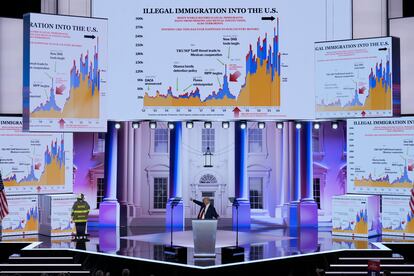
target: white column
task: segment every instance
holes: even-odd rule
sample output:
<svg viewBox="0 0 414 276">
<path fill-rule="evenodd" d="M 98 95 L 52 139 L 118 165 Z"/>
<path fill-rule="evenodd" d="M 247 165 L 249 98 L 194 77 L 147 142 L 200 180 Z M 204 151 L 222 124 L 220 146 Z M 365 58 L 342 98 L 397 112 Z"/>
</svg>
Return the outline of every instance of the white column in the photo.
<svg viewBox="0 0 414 276">
<path fill-rule="evenodd" d="M 171 227 L 175 229 L 184 230 L 185 223 L 184 216 L 184 206 L 182 198 L 182 189 L 183 185 L 182 180 L 183 173 L 182 169 L 183 165 L 183 158 L 182 151 L 183 147 L 182 142 L 182 134 L 183 122 L 174 122 L 174 128 L 170 129 L 170 133 L 169 162 L 169 200 L 167 204 L 166 217 L 166 227 L 169 228 Z M 181 198 L 178 204 L 174 201 L 178 198 Z"/>
<path fill-rule="evenodd" d="M 123 212 L 121 207 L 121 212 L 125 217 L 124 221 L 127 226 L 131 226 L 131 222 L 134 217 L 134 210 L 133 208 L 134 204 L 133 199 L 134 191 L 133 193 L 134 187 L 134 174 L 135 170 L 134 165 L 134 149 L 135 145 L 134 140 L 134 130 L 132 127 L 132 122 L 126 122 L 125 125 L 128 131 L 127 132 L 126 142 L 127 146 L 127 151 L 125 152 L 126 160 L 126 181 L 124 184 L 125 200 L 125 208 Z"/>
<path fill-rule="evenodd" d="M 128 162 L 127 160 L 128 166 L 127 164 L 128 169 L 127 180 L 127 201 L 128 205 L 133 205 L 134 203 L 134 191 L 133 193 L 135 180 L 134 178 L 135 170 L 134 163 L 135 145 L 140 145 L 135 143 L 134 139 L 135 135 L 135 131 L 132 127 L 132 123 L 130 121 L 128 124 L 128 140 L 127 138 L 128 150 L 127 154 Z M 129 214 L 129 212 L 128 211 L 128 216 L 134 214 Z"/>
<path fill-rule="evenodd" d="M 314 200 L 313 195 L 313 159 L 312 136 L 313 126 L 312 122 L 303 122 L 300 137 L 300 162 L 301 166 L 300 177 L 301 194 L 300 211 L 299 210 L 300 218 L 300 225 L 303 229 L 303 227 L 309 227 L 316 228 L 318 225 L 318 208 L 317 204 Z"/>
<path fill-rule="evenodd" d="M 275 169 L 276 185 L 276 199 L 277 197 L 276 203 L 275 218 L 282 218 L 282 209 L 284 202 L 285 204 L 284 197 L 285 189 L 283 181 L 284 180 L 283 171 L 284 170 L 283 157 L 284 144 L 283 137 L 283 129 L 278 129 L 273 126 L 275 132 L 275 136 L 271 138 L 275 139 L 275 148 L 274 152 L 276 156 L 275 160 L 275 164 L 276 170 Z"/>
<path fill-rule="evenodd" d="M 142 177 L 142 129 L 143 125 L 139 129 L 135 129 L 134 142 L 135 145 L 133 153 L 134 155 L 134 170 L 133 183 L 134 181 L 133 190 L 133 195 L 134 213 L 134 217 L 139 217 L 141 208 L 141 187 L 143 182 Z"/>
<path fill-rule="evenodd" d="M 296 165 L 296 144 L 296 132 L 295 123 L 293 122 L 288 122 L 288 127 L 287 129 L 289 137 L 288 136 L 289 144 L 289 188 L 290 192 L 289 194 L 290 198 L 290 202 L 293 202 L 298 201 L 299 197 L 298 187 L 296 187 L 297 170 Z"/>
<path fill-rule="evenodd" d="M 118 201 L 122 206 L 127 204 L 127 187 L 128 165 L 128 155 L 127 157 L 128 149 L 128 131 L 129 126 L 127 122 L 121 122 L 121 129 L 118 130 L 118 179 L 117 183 L 118 187 L 117 192 Z"/>
<path fill-rule="evenodd" d="M 283 132 L 282 136 L 283 140 L 283 144 L 282 165 L 283 166 L 282 173 L 282 184 L 284 188 L 283 191 L 284 191 L 283 196 L 284 207 L 282 211 L 282 215 L 285 224 L 288 224 L 289 209 L 290 199 L 290 161 L 289 152 L 290 148 L 289 131 L 289 122 L 284 122 L 283 125 Z"/>
<path fill-rule="evenodd" d="M 241 127 L 241 122 L 237 120 L 234 124 L 234 132 L 235 156 L 234 154 L 235 166 L 234 174 L 235 180 L 235 194 L 237 198 L 238 202 L 238 207 L 233 206 L 233 229 L 237 226 L 243 228 L 250 228 L 251 220 L 251 213 L 249 195 L 249 188 L 247 172 L 247 165 L 248 145 L 247 147 L 248 139 L 248 133 L 247 127 L 243 129 Z"/>
<path fill-rule="evenodd" d="M 284 196 L 283 201 L 285 204 L 289 203 L 290 199 L 290 180 L 289 159 L 289 143 L 290 145 L 289 136 L 289 131 L 288 127 L 289 123 L 286 122 L 282 124 L 284 125 L 282 139 L 283 137 L 283 149 L 282 164 L 283 162 L 282 180 L 284 189 L 283 198 Z"/>
<path fill-rule="evenodd" d="M 299 147 L 300 131 L 296 127 L 294 122 L 289 122 L 289 128 L 288 126 L 289 134 L 289 171 L 290 193 L 290 201 L 289 208 L 288 223 L 290 227 L 297 227 L 299 224 L 299 210 L 300 188 L 300 145 Z"/>
<path fill-rule="evenodd" d="M 190 185 L 191 181 L 189 177 L 192 174 L 189 172 L 194 170 L 194 167 L 192 167 L 192 162 L 189 151 L 188 146 L 183 146 L 182 149 L 182 160 L 181 158 L 183 164 L 181 169 L 182 171 L 182 175 L 181 180 L 182 184 L 181 189 L 181 196 L 183 200 L 184 208 L 183 213 L 184 211 L 184 221 L 186 217 L 190 217 L 190 207 L 193 203 L 189 201 L 189 198 L 193 196 L 189 194 L 190 190 Z M 198 125 L 202 123 L 194 122 L 194 129 L 188 129 L 185 127 L 183 127 L 182 132 L 182 145 L 192 145 L 192 141 L 190 141 L 192 134 L 197 133 L 199 130 Z"/>
<path fill-rule="evenodd" d="M 108 128 L 106 136 L 105 147 L 105 197 L 103 201 L 100 205 L 99 220 L 100 225 L 104 226 L 117 227 L 120 225 L 120 211 L 119 204 L 117 200 L 117 185 L 118 151 L 118 131 L 115 127 L 115 122 L 111 121 L 108 121 Z"/>
</svg>

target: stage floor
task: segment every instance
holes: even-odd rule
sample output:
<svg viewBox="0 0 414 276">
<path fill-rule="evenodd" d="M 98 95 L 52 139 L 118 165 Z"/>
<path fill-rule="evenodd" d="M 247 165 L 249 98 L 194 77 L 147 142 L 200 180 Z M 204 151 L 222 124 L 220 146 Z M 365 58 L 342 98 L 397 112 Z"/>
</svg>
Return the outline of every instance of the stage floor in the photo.
<svg viewBox="0 0 414 276">
<path fill-rule="evenodd" d="M 254 262 L 265 260 L 287 258 L 310 254 L 315 254 L 340 250 L 368 250 L 383 249 L 381 242 L 414 242 L 414 238 L 390 237 L 380 236 L 373 238 L 356 238 L 341 236 L 333 236 L 329 230 L 315 229 L 265 228 L 259 229 L 241 230 L 239 237 L 239 245 L 245 248 L 244 262 Z M 39 242 L 32 248 L 36 249 L 61 248 L 66 249 L 85 250 L 91 252 L 102 253 L 152 261 L 170 262 L 165 258 L 163 246 L 170 244 L 170 233 L 162 228 L 139 227 L 121 228 L 105 228 L 89 227 L 89 241 L 85 243 L 72 242 L 71 237 L 48 237 L 39 235 L 3 237 L 3 241 L 28 242 Z M 174 245 L 187 247 L 187 261 L 186 265 L 200 267 L 222 266 L 221 253 L 221 248 L 235 244 L 235 232 L 228 229 L 219 229 L 217 233 L 216 251 L 217 255 L 215 259 L 206 261 L 193 258 L 193 240 L 191 228 L 186 230 L 174 232 Z"/>
</svg>

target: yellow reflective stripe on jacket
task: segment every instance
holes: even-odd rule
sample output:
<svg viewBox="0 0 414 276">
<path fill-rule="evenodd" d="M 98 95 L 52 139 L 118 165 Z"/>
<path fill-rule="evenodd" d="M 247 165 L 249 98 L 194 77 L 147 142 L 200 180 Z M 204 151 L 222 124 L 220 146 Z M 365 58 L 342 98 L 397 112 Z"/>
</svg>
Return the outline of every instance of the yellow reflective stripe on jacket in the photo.
<svg viewBox="0 0 414 276">
<path fill-rule="evenodd" d="M 87 222 L 86 218 L 85 220 L 77 219 L 79 220 L 73 220 L 74 223 L 83 222 Z"/>
<path fill-rule="evenodd" d="M 72 209 L 72 218 L 75 223 L 78 222 L 87 222 L 88 215 L 90 210 L 90 208 L 89 204 L 85 201 L 76 201 L 73 206 Z"/>
<path fill-rule="evenodd" d="M 84 215 L 75 214 L 77 215 L 73 215 L 74 220 L 75 219 L 82 218 L 86 218 L 89 216 L 86 214 L 82 214 Z"/>
<path fill-rule="evenodd" d="M 74 216 L 73 219 L 74 222 L 86 222 L 88 217 L 86 216 L 88 215 L 76 215 L 78 216 Z"/>
</svg>

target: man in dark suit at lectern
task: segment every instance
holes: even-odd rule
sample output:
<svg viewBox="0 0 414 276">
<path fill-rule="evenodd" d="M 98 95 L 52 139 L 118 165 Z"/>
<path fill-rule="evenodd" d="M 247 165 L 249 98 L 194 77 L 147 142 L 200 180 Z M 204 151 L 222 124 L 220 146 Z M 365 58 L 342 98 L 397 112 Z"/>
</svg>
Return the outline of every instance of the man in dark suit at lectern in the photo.
<svg viewBox="0 0 414 276">
<path fill-rule="evenodd" d="M 196 204 L 200 206 L 200 210 L 198 214 L 197 219 L 205 220 L 218 219 L 219 217 L 218 213 L 217 213 L 215 208 L 211 202 L 209 198 L 205 197 L 202 202 L 191 198 L 189 199 L 192 201 Z"/>
</svg>

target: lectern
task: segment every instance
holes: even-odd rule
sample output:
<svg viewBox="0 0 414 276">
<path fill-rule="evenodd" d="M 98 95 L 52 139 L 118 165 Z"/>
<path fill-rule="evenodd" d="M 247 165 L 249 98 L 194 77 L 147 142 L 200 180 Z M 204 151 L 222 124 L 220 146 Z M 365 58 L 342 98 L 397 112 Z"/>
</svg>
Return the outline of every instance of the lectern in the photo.
<svg viewBox="0 0 414 276">
<path fill-rule="evenodd" d="M 193 234 L 194 244 L 194 257 L 199 258 L 215 258 L 216 254 L 215 253 L 216 238 L 217 226 L 217 220 L 193 220 L 192 223 Z"/>
</svg>

